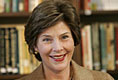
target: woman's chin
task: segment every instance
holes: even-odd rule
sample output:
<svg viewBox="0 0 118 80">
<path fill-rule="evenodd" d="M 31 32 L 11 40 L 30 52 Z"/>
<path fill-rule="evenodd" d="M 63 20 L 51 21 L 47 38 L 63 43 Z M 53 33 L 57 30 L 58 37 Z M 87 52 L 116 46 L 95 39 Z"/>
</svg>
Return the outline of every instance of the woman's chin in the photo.
<svg viewBox="0 0 118 80">
<path fill-rule="evenodd" d="M 54 65 L 53 68 L 54 71 L 56 72 L 60 72 L 66 69 L 68 65 L 67 63 L 63 63 L 63 64 Z"/>
<path fill-rule="evenodd" d="M 61 59 L 51 59 L 51 63 L 53 67 L 53 70 L 57 71 L 61 71 L 67 68 L 69 61 L 67 57 L 67 55 L 65 56 Z"/>
</svg>

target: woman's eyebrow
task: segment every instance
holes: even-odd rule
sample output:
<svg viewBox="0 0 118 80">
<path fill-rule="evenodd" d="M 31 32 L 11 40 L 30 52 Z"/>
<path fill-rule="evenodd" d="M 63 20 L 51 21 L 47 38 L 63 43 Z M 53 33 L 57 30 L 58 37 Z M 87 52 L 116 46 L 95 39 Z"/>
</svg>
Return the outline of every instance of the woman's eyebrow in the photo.
<svg viewBox="0 0 118 80">
<path fill-rule="evenodd" d="M 50 37 L 52 36 L 48 34 L 45 34 L 41 35 L 41 37 Z M 65 32 L 59 35 L 71 34 L 70 32 Z"/>
<path fill-rule="evenodd" d="M 51 37 L 51 35 L 46 34 L 42 34 L 44 35 L 41 35 L 41 37 Z"/>
<path fill-rule="evenodd" d="M 69 32 L 64 32 L 66 33 L 62 33 L 61 35 L 70 34 L 72 33 Z"/>
</svg>

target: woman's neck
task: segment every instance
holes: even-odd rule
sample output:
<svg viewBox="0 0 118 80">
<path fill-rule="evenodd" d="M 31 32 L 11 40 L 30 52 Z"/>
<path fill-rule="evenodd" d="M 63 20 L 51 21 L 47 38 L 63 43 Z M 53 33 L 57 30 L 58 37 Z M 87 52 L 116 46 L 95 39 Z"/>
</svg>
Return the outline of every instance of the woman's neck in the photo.
<svg viewBox="0 0 118 80">
<path fill-rule="evenodd" d="M 70 65 L 67 65 L 69 66 L 65 69 L 64 70 L 55 72 L 49 69 L 44 67 L 44 71 L 46 79 L 47 80 L 69 80 L 70 78 Z"/>
</svg>

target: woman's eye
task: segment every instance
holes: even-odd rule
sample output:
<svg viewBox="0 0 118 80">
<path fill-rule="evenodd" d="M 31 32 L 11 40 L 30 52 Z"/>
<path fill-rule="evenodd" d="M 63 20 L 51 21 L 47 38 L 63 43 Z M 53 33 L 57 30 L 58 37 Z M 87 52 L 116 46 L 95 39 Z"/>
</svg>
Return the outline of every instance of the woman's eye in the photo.
<svg viewBox="0 0 118 80">
<path fill-rule="evenodd" d="M 43 39 L 43 41 L 48 42 L 52 40 L 48 38 L 44 38 L 46 39 Z"/>
<path fill-rule="evenodd" d="M 66 35 L 61 37 L 63 38 L 61 39 L 66 39 L 70 37 Z"/>
</svg>

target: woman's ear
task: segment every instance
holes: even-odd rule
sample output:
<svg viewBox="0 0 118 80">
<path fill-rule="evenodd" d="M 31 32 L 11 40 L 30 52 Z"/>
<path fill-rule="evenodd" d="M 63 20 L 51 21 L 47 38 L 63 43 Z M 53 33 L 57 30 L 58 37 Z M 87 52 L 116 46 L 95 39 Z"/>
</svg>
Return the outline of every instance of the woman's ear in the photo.
<svg viewBox="0 0 118 80">
<path fill-rule="evenodd" d="M 36 52 L 38 52 L 38 50 L 37 46 L 34 46 L 35 53 Z"/>
</svg>

